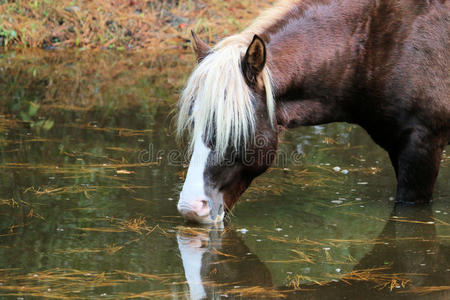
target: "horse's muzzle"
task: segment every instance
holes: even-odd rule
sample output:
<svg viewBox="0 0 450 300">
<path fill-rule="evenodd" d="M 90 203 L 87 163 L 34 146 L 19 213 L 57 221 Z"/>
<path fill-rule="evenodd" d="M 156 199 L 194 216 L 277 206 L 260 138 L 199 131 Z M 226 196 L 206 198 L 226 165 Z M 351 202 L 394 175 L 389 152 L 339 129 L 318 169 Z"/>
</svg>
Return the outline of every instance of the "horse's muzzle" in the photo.
<svg viewBox="0 0 450 300">
<path fill-rule="evenodd" d="M 210 201 L 204 200 L 197 200 L 186 202 L 180 200 L 177 207 L 179 211 L 187 221 L 203 224 L 217 223 L 222 221 L 224 216 L 223 210 L 219 210 L 218 212 L 213 212 L 211 209 Z"/>
</svg>

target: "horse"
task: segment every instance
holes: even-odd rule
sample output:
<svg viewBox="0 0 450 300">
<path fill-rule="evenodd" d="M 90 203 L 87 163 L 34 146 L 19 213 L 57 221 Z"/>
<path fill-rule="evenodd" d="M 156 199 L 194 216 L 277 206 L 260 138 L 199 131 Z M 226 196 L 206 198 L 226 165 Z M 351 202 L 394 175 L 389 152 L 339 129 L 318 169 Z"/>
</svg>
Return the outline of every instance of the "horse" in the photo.
<svg viewBox="0 0 450 300">
<path fill-rule="evenodd" d="M 178 103 L 177 136 L 189 133 L 192 156 L 177 207 L 186 220 L 203 223 L 220 222 L 255 178 L 269 168 L 274 158 L 280 134 L 287 129 L 336 122 L 346 122 L 360 125 L 388 153 L 397 178 L 396 202 L 414 204 L 430 202 L 443 151 L 450 141 L 450 6 L 447 0 L 395 0 L 285 0 L 266 11 L 241 33 L 228 37 L 211 47 L 192 32 L 194 49 L 198 63 L 187 81 Z"/>
</svg>

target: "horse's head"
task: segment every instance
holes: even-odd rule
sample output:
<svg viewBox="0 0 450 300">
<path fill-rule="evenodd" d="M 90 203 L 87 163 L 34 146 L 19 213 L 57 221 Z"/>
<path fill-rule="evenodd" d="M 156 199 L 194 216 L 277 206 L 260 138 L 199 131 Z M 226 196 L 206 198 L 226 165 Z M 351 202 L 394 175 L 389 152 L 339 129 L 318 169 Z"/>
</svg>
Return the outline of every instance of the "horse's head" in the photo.
<svg viewBox="0 0 450 300">
<path fill-rule="evenodd" d="M 266 52 L 264 43 L 261 38 L 255 36 L 252 42 L 240 47 L 226 40 L 212 49 L 194 35 L 194 49 L 196 50 L 199 64 L 191 76 L 181 98 L 178 125 L 179 134 L 187 128 L 191 133 L 193 153 L 178 204 L 178 210 L 187 220 L 203 223 L 219 222 L 223 219 L 225 212 L 229 211 L 254 178 L 264 172 L 270 165 L 274 159 L 277 146 L 277 131 L 274 122 L 274 103 L 268 70 L 264 67 L 266 62 Z"/>
</svg>

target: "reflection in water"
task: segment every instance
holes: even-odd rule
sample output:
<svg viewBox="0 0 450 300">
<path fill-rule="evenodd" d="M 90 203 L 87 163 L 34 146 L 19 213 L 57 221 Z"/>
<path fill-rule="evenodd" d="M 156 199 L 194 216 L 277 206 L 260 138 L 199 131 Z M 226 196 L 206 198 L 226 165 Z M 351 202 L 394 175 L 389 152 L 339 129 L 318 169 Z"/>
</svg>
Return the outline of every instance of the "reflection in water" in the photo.
<svg viewBox="0 0 450 300">
<path fill-rule="evenodd" d="M 189 285 L 189 290 L 191 299 L 201 299 L 206 297 L 206 293 L 203 285 L 201 276 L 202 260 L 204 253 L 208 250 L 207 245 L 208 247 L 209 238 L 208 234 L 200 232 L 199 234 L 191 236 L 184 235 L 180 232 L 177 232 L 177 239 L 185 273 L 186 279 Z"/>
<path fill-rule="evenodd" d="M 177 234 L 179 248 L 190 292 L 191 299 L 216 298 L 223 296 L 235 298 L 247 297 L 265 298 L 280 297 L 294 299 L 359 299 L 364 294 L 364 299 L 397 298 L 406 299 L 450 299 L 450 291 L 448 287 L 450 280 L 450 260 L 448 247 L 439 242 L 432 213 L 431 206 L 417 207 L 396 206 L 372 250 L 360 260 L 351 273 L 343 274 L 340 279 L 318 284 L 312 282 L 295 288 L 279 287 L 277 292 L 272 289 L 272 280 L 270 272 L 263 262 L 256 257 L 232 228 L 220 229 L 214 228 L 209 230 L 192 228 L 180 228 Z M 245 289 L 235 292 L 236 288 L 249 287 L 262 287 L 254 293 L 247 294 Z"/>
<path fill-rule="evenodd" d="M 448 247 L 439 243 L 439 238 L 436 234 L 436 230 L 432 213 L 431 206 L 415 207 L 396 206 L 378 239 L 379 241 L 369 253 L 355 266 L 354 270 L 380 269 L 390 267 L 382 272 L 392 278 L 384 282 L 372 281 L 369 276 L 366 280 L 347 281 L 345 274 L 342 281 L 332 282 L 324 286 L 315 286 L 314 291 L 305 295 L 296 293 L 292 298 L 319 299 L 326 299 L 337 295 L 341 298 L 355 299 L 364 295 L 365 299 L 395 298 L 416 299 L 449 299 L 450 295 L 448 288 L 450 280 L 449 264 L 450 260 Z M 401 288 L 401 281 L 397 278 L 405 278 L 406 289 Z M 366 295 L 369 290 L 371 295 Z M 377 275 L 375 279 L 382 277 Z M 430 294 L 434 289 L 435 293 Z"/>
<path fill-rule="evenodd" d="M 198 230 L 198 228 L 180 228 L 177 234 L 177 238 L 186 278 L 189 288 L 191 299 L 215 299 L 224 296 L 234 296 L 245 297 L 252 296 L 259 297 L 264 296 L 274 298 L 278 298 L 281 294 L 272 290 L 272 281 L 270 272 L 266 266 L 252 253 L 232 228 L 228 227 L 224 229 L 214 228 Z"/>
<path fill-rule="evenodd" d="M 0 89 L 4 92 L 0 93 L 0 111 L 16 110 L 21 106 L 29 101 L 44 104 L 51 110 L 62 108 L 66 110 L 75 109 L 81 111 L 98 106 L 106 106 L 106 110 L 113 108 L 117 111 L 136 104 L 144 108 L 156 100 L 163 99 L 176 99 L 173 92 L 182 86 L 191 67 L 191 57 L 172 51 L 166 51 L 162 53 L 156 53 L 150 49 L 142 52 L 121 52 L 109 51 L 105 52 L 71 51 L 53 52 L 55 51 L 33 50 L 22 50 L 0 53 Z"/>
</svg>

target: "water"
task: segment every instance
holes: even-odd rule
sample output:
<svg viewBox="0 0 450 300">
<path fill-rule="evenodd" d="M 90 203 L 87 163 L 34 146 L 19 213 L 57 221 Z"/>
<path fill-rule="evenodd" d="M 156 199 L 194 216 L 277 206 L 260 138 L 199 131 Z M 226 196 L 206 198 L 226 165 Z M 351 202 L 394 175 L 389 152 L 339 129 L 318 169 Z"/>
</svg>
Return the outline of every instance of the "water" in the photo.
<svg viewBox="0 0 450 300">
<path fill-rule="evenodd" d="M 126 54 L 74 55 L 9 53 L 2 56 L 2 103 L 0 124 L 0 296 L 8 298 L 153 298 L 196 299 L 204 297 L 218 299 L 276 298 L 309 299 L 377 299 L 381 298 L 442 299 L 449 297 L 450 273 L 450 214 L 449 155 L 445 153 L 432 205 L 423 207 L 394 207 L 395 176 L 386 153 L 373 143 L 361 127 L 347 124 L 335 124 L 295 129 L 283 135 L 277 164 L 252 184 L 222 226 L 202 227 L 186 224 L 178 214 L 176 204 L 187 167 L 182 146 L 177 145 L 173 136 L 172 115 L 177 89 L 185 72 L 192 61 L 185 58 L 181 63 L 169 63 L 160 56 L 144 59 Z M 91 72 L 92 61 L 105 72 Z M 98 107 L 88 107 L 89 101 L 94 102 Z M 127 68 L 135 63 L 136 69 Z"/>
</svg>

